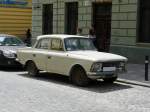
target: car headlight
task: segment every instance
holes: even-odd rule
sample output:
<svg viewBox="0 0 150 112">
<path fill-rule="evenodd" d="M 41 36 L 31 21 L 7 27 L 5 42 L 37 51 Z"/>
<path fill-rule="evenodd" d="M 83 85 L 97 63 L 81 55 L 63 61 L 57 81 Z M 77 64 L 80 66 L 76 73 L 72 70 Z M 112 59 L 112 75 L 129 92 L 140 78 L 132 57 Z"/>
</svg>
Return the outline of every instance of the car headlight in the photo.
<svg viewBox="0 0 150 112">
<path fill-rule="evenodd" d="M 125 62 L 120 62 L 120 67 L 123 68 L 127 65 L 126 64 Z"/>
<path fill-rule="evenodd" d="M 100 72 L 102 69 L 102 63 L 94 63 L 91 68 L 91 72 Z"/>
<path fill-rule="evenodd" d="M 126 71 L 126 62 L 120 62 L 120 68 L 124 71 Z"/>
<path fill-rule="evenodd" d="M 7 51 L 3 51 L 3 55 L 8 58 L 15 58 L 15 54 L 11 52 Z"/>
</svg>

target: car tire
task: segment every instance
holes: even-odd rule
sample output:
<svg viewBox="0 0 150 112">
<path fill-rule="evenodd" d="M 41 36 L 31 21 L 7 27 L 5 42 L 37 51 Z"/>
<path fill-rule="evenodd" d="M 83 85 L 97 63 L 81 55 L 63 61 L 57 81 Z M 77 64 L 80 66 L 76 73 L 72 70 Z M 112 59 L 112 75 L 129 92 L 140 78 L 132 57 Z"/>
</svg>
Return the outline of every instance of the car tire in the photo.
<svg viewBox="0 0 150 112">
<path fill-rule="evenodd" d="M 39 71 L 34 62 L 31 61 L 27 63 L 27 67 L 28 75 L 31 76 L 37 76 L 39 72 Z"/>
<path fill-rule="evenodd" d="M 86 73 L 83 68 L 79 67 L 76 67 L 72 70 L 71 75 L 71 80 L 75 85 L 80 86 L 87 86 L 89 84 L 90 80 L 87 76 Z"/>
<path fill-rule="evenodd" d="M 108 78 L 104 78 L 103 81 L 107 83 L 112 83 L 117 80 L 118 77 L 116 76 L 117 77 Z"/>
</svg>

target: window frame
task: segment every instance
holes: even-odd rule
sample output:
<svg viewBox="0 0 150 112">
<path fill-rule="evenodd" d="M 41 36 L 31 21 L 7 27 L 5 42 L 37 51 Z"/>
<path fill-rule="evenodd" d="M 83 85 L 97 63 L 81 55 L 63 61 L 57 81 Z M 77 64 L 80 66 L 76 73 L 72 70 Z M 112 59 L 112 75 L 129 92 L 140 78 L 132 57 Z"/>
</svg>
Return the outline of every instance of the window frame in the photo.
<svg viewBox="0 0 150 112">
<path fill-rule="evenodd" d="M 50 41 L 50 50 L 55 51 L 61 52 L 65 52 L 64 43 L 64 41 L 60 38 L 51 38 Z M 61 50 L 57 49 L 52 49 L 52 43 L 53 39 L 61 40 L 60 41 L 61 43 L 59 44 L 63 44 L 60 46 L 62 46 L 62 50 L 60 49 Z"/>
<path fill-rule="evenodd" d="M 49 42 L 50 44 L 50 39 L 48 38 L 41 38 L 43 39 L 39 39 L 35 46 L 36 50 L 37 49 L 49 50 L 50 47 Z M 48 41 L 48 45 L 47 48 L 42 48 L 38 47 L 39 45 L 43 40 L 47 40 Z"/>
</svg>

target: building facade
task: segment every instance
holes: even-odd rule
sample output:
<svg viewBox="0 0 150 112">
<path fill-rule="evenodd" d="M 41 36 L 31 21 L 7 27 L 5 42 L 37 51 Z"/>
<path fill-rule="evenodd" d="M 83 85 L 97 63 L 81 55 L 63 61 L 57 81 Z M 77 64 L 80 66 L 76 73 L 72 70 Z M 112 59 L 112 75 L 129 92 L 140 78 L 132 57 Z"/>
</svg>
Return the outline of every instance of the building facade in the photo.
<svg viewBox="0 0 150 112">
<path fill-rule="evenodd" d="M 22 38 L 25 38 L 26 33 L 27 29 L 31 29 L 32 15 L 32 0 L 0 0 L 0 33 L 9 34 L 18 36 Z"/>
<path fill-rule="evenodd" d="M 144 63 L 145 57 L 146 56 L 150 56 L 150 13 L 150 1 L 148 0 L 111 0 L 113 1 L 112 10 L 112 20 L 111 46 L 111 52 L 114 52 L 128 57 L 129 59 L 129 61 L 137 63 Z"/>
<path fill-rule="evenodd" d="M 33 8 L 32 25 L 32 29 L 33 43 L 37 36 L 43 34 L 52 34 L 56 33 L 69 34 L 77 34 L 77 29 L 82 29 L 82 35 L 88 35 L 89 29 L 93 28 L 95 29 L 99 51 L 111 52 L 123 55 L 128 57 L 131 62 L 141 63 L 144 62 L 144 58 L 146 55 L 150 55 L 150 39 L 149 34 L 150 26 L 149 22 L 150 12 L 150 4 L 149 0 L 33 0 Z"/>
</svg>

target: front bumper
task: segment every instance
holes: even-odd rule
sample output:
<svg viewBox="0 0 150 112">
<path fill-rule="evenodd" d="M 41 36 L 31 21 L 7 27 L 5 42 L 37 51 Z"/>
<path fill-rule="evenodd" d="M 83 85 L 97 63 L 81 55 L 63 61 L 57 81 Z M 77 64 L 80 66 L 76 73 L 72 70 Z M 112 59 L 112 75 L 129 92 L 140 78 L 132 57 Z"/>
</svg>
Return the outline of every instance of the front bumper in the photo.
<svg viewBox="0 0 150 112">
<path fill-rule="evenodd" d="M 16 58 L 8 58 L 4 56 L 0 56 L 0 66 L 11 67 L 15 67 L 22 66 L 17 60 L 16 62 Z"/>
<path fill-rule="evenodd" d="M 94 72 L 88 72 L 87 74 L 88 78 L 95 80 L 98 79 L 103 79 L 108 78 L 117 77 L 118 75 L 118 73 L 124 73 L 127 71 L 120 68 L 118 68 L 114 71 L 108 71 Z"/>
</svg>

